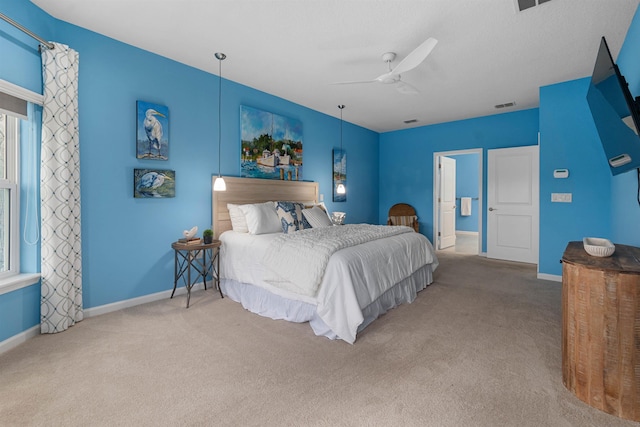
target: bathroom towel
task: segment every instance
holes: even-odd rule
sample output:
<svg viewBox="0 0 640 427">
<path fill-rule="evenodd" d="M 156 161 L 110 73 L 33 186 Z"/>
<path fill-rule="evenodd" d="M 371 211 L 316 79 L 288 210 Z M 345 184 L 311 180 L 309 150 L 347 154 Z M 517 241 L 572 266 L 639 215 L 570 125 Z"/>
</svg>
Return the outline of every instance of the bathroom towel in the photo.
<svg viewBox="0 0 640 427">
<path fill-rule="evenodd" d="M 461 208 L 460 213 L 461 211 L 461 216 L 470 216 L 471 214 L 471 206 L 472 198 L 470 197 L 461 197 Z"/>
</svg>

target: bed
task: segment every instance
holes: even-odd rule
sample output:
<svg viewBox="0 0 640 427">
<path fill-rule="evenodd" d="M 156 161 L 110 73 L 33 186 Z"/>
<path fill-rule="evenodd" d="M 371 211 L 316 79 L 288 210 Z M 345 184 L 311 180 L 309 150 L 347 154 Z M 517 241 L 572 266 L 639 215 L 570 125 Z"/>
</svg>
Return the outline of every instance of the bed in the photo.
<svg viewBox="0 0 640 427">
<path fill-rule="evenodd" d="M 426 237 L 407 227 L 397 227 L 362 224 L 311 227 L 305 219 L 318 211 L 318 183 L 311 182 L 224 177 L 228 189 L 224 192 L 212 192 L 212 222 L 215 236 L 222 241 L 220 265 L 222 293 L 251 312 L 274 319 L 282 319 L 293 322 L 308 322 L 315 334 L 333 339 L 340 339 L 353 344 L 358 334 L 378 317 L 400 304 L 412 302 L 420 291 L 432 283 L 434 271 L 438 264 L 433 247 Z M 278 201 L 274 208 L 278 210 L 282 204 L 298 208 L 295 228 L 286 229 L 293 224 L 287 213 L 278 212 L 281 229 L 275 228 L 269 206 Z M 271 228 L 263 225 L 268 221 L 258 215 L 257 221 L 254 212 L 267 210 Z M 250 230 L 238 226 L 239 207 Z M 256 226 L 265 228 L 259 231 Z"/>
</svg>

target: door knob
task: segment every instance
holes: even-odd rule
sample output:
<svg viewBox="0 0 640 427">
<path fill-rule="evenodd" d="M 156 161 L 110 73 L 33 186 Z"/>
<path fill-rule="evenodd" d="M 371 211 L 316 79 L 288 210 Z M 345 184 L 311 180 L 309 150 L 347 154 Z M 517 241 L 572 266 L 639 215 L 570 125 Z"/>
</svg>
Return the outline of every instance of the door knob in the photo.
<svg viewBox="0 0 640 427">
<path fill-rule="evenodd" d="M 497 210 L 497 208 L 493 209 L 495 208 L 489 207 L 488 210 L 491 211 Z"/>
</svg>

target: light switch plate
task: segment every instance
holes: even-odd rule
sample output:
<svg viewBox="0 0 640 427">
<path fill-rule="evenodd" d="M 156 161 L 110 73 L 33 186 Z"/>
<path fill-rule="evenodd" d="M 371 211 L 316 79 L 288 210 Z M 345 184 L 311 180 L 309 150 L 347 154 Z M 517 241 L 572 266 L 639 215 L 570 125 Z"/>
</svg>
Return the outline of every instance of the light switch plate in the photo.
<svg viewBox="0 0 640 427">
<path fill-rule="evenodd" d="M 554 202 L 571 203 L 572 201 L 572 193 L 552 193 L 551 196 L 551 201 Z"/>
</svg>

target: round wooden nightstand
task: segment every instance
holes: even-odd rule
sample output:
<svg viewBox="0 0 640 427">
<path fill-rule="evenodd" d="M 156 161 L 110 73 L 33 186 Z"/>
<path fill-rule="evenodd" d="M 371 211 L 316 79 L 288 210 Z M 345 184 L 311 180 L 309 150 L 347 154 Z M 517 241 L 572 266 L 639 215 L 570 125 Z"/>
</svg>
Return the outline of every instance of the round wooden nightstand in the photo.
<svg viewBox="0 0 640 427">
<path fill-rule="evenodd" d="M 563 267 L 562 284 L 562 375 L 564 385 L 582 401 L 607 413 L 629 420 L 640 421 L 640 336 L 638 327 L 640 323 L 640 248 L 617 244 L 614 254 L 609 257 L 596 257 L 586 254 L 581 241 L 569 242 L 562 258 Z"/>
<path fill-rule="evenodd" d="M 213 239 L 212 243 L 207 244 L 203 243 L 192 244 L 179 242 L 174 242 L 171 246 L 174 250 L 174 286 L 170 299 L 174 296 L 179 279 L 183 281 L 187 290 L 187 308 L 189 307 L 191 288 L 202 278 L 205 290 L 207 289 L 207 276 L 211 275 L 222 299 L 223 295 L 220 286 L 220 259 L 219 261 L 221 241 Z M 195 273 L 192 278 L 192 271 Z"/>
</svg>

